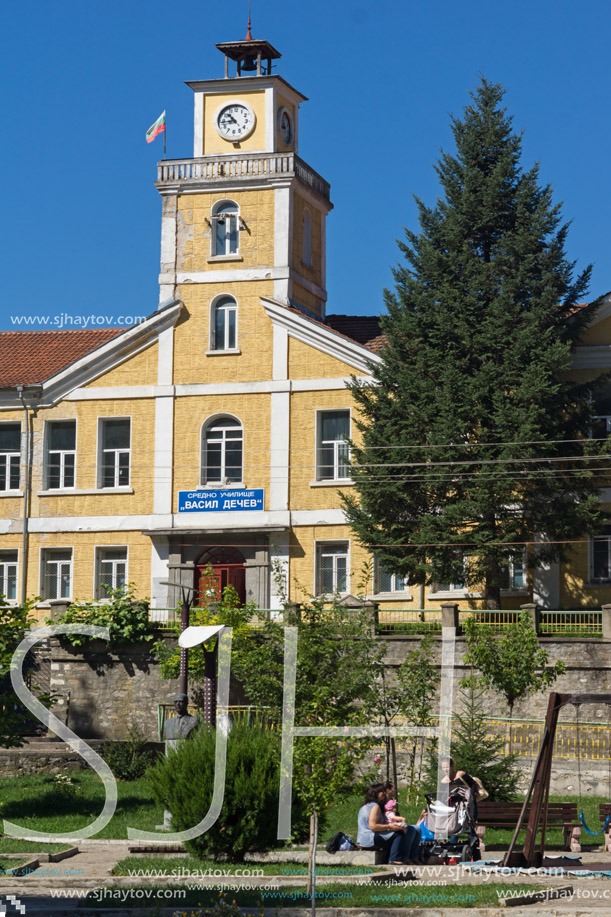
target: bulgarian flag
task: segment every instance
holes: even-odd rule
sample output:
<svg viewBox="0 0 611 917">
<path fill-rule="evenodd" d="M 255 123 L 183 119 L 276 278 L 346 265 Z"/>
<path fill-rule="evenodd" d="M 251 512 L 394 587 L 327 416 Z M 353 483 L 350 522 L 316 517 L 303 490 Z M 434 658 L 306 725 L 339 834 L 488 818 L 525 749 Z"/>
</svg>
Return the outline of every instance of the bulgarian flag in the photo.
<svg viewBox="0 0 611 917">
<path fill-rule="evenodd" d="M 164 110 L 163 112 L 155 122 L 149 128 L 146 133 L 146 142 L 151 143 L 158 135 L 166 130 L 166 111 Z"/>
</svg>

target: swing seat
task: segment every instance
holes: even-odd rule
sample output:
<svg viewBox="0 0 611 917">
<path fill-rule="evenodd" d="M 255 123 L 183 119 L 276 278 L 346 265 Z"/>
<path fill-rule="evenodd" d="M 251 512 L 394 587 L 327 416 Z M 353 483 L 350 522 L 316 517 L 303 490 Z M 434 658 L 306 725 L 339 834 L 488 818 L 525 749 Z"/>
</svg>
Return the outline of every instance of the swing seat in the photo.
<svg viewBox="0 0 611 917">
<path fill-rule="evenodd" d="M 605 822 L 601 830 L 597 831 L 591 831 L 586 824 L 583 812 L 579 811 L 579 817 L 580 821 L 583 828 L 589 835 L 594 836 L 598 836 L 606 833 L 609 823 L 611 820 L 611 815 L 607 815 Z"/>
</svg>

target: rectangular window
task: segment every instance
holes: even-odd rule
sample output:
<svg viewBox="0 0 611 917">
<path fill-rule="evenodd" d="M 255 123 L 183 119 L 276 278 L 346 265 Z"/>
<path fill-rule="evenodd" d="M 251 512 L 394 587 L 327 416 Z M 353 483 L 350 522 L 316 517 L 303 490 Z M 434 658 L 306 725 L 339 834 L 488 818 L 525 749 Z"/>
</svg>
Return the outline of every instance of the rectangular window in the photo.
<svg viewBox="0 0 611 917">
<path fill-rule="evenodd" d="M 350 434 L 350 410 L 339 410 L 337 411 L 319 411 L 317 419 L 317 480 L 341 480 L 349 477 L 349 446 L 348 442 Z"/>
<path fill-rule="evenodd" d="M 104 600 L 107 596 L 109 591 L 124 588 L 127 582 L 127 547 L 99 547 L 97 551 L 97 575 L 96 598 Z"/>
<path fill-rule="evenodd" d="M 19 490 L 20 482 L 21 423 L 1 423 L 0 428 L 0 491 L 6 491 Z"/>
<path fill-rule="evenodd" d="M 213 254 L 216 256 L 226 256 L 238 253 L 239 245 L 239 238 L 237 205 L 233 204 L 226 204 L 212 216 L 214 245 L 213 243 Z"/>
<path fill-rule="evenodd" d="M 592 385 L 591 394 L 592 408 L 593 414 L 591 432 L 592 437 L 598 439 L 604 439 L 611 434 L 611 385 L 607 382 L 596 382 Z"/>
<path fill-rule="evenodd" d="M 49 422 L 47 430 L 47 489 L 54 489 L 73 488 L 75 484 L 76 436 L 76 420 L 71 420 Z"/>
<path fill-rule="evenodd" d="M 607 526 L 600 535 L 595 536 L 591 538 L 591 582 L 611 582 L 611 527 Z"/>
<path fill-rule="evenodd" d="M 376 593 L 404 593 L 407 589 L 407 579 L 401 575 L 392 573 L 381 565 L 377 565 Z"/>
<path fill-rule="evenodd" d="M 17 597 L 18 554 L 16 550 L 12 551 L 0 551 L 0 594 L 6 601 L 15 601 Z"/>
<path fill-rule="evenodd" d="M 237 311 L 237 303 L 232 297 L 223 297 L 213 306 L 212 319 L 212 335 L 211 348 L 216 351 L 236 350 Z"/>
<path fill-rule="evenodd" d="M 130 448 L 131 422 L 129 418 L 121 418 L 119 419 L 105 419 L 101 421 L 101 465 L 100 486 L 104 488 L 110 488 L 130 485 Z"/>
<path fill-rule="evenodd" d="M 347 593 L 348 585 L 348 560 L 349 542 L 322 544 L 317 545 L 317 581 L 316 590 L 317 594 Z"/>
<path fill-rule="evenodd" d="M 518 552 L 511 561 L 502 567 L 501 572 L 501 589 L 512 591 L 518 591 L 526 589 L 526 572 L 525 557 L 523 552 Z"/>
<path fill-rule="evenodd" d="M 468 586 L 467 568 L 468 562 L 468 558 L 465 554 L 463 558 L 463 575 L 456 577 L 454 582 L 448 583 L 438 583 L 436 586 L 436 592 L 445 592 L 449 593 L 456 592 L 464 592 Z"/>
<path fill-rule="evenodd" d="M 45 549 L 42 554 L 42 597 L 46 600 L 67 598 L 71 598 L 72 582 L 72 549 Z"/>
</svg>

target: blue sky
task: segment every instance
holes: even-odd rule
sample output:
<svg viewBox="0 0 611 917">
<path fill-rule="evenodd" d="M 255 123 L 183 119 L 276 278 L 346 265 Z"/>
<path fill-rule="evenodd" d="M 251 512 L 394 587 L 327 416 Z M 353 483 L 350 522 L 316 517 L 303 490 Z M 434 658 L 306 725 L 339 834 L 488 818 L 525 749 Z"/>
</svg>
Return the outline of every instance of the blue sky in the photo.
<svg viewBox="0 0 611 917">
<path fill-rule="evenodd" d="M 331 183 L 334 209 L 328 220 L 328 312 L 376 314 L 382 310 L 382 288 L 392 284 L 391 267 L 398 259 L 396 243 L 404 226 L 417 229 L 413 193 L 432 203 L 438 191 L 433 165 L 441 149 L 452 149 L 448 115 L 460 113 L 480 73 L 507 86 L 506 104 L 518 129 L 524 130 L 524 165 L 540 160 L 542 180 L 552 184 L 566 218 L 572 220 L 567 252 L 582 267 L 594 261 L 592 297 L 611 289 L 607 220 L 611 199 L 608 51 L 611 5 L 601 0 L 529 0 L 503 4 L 480 0 L 439 0 L 428 5 L 390 0 L 313 0 L 301 7 L 278 0 L 253 0 L 253 36 L 270 40 L 283 54 L 276 71 L 311 99 L 301 109 L 300 155 Z M 1 330 L 17 328 L 11 317 L 22 315 L 145 315 L 156 309 L 161 205 L 153 183 L 164 142 L 144 143 L 145 131 L 165 107 L 168 119 L 168 159 L 192 155 L 192 92 L 182 81 L 222 77 L 223 60 L 214 43 L 245 37 L 248 0 L 180 5 L 158 0 L 88 3 L 71 0 L 28 0 L 4 6 L 2 72 L 4 139 L 2 146 L 3 209 Z"/>
</svg>

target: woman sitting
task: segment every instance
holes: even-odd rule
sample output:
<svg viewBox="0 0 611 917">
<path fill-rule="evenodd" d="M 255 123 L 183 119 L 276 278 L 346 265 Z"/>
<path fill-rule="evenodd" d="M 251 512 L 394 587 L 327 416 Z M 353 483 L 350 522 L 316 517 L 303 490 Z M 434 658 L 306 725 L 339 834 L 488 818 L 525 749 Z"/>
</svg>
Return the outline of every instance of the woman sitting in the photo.
<svg viewBox="0 0 611 917">
<path fill-rule="evenodd" d="M 368 788 L 363 806 L 359 809 L 357 842 L 360 847 L 387 850 L 389 861 L 393 864 L 400 865 L 417 863 L 420 841 L 420 832 L 415 826 L 411 825 L 405 830 L 404 826 L 393 826 L 389 824 L 384 811 L 386 800 L 386 790 L 384 784 L 373 784 Z"/>
</svg>

